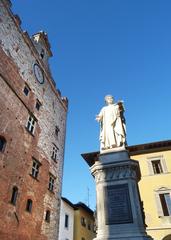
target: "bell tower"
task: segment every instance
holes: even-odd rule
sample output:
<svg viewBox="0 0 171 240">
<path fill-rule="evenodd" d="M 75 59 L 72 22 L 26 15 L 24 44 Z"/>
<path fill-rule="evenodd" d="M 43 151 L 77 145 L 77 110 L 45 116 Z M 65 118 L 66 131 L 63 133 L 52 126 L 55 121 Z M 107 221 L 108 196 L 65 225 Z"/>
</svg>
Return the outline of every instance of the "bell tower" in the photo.
<svg viewBox="0 0 171 240">
<path fill-rule="evenodd" d="M 48 61 L 49 57 L 53 56 L 52 55 L 51 48 L 50 44 L 48 40 L 47 33 L 43 32 L 45 31 L 41 31 L 37 33 L 32 36 L 32 39 L 33 43 L 37 50 L 39 54 L 40 59 L 44 62 L 45 66 L 49 67 L 48 66 Z"/>
</svg>

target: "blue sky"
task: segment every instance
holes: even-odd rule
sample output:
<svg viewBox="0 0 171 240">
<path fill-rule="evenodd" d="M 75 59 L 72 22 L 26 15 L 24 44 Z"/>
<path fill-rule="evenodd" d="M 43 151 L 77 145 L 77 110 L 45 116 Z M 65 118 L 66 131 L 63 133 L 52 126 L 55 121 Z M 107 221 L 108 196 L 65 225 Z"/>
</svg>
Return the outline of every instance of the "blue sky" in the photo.
<svg viewBox="0 0 171 240">
<path fill-rule="evenodd" d="M 123 98 L 126 110 L 125 114 L 127 125 L 127 139 L 128 145 L 139 144 L 154 141 L 166 140 L 171 138 L 171 113 L 170 109 L 171 99 L 171 0 L 165 0 L 89 0 L 61 0 L 51 1 L 31 0 L 27 1 L 15 0 L 13 4 L 13 11 L 21 17 L 23 30 L 27 30 L 30 35 L 41 30 L 47 31 L 54 56 L 50 59 L 51 71 L 58 87 L 61 91 L 63 96 L 67 96 L 69 100 L 69 109 L 67 123 L 67 128 L 63 185 L 63 196 L 67 198 L 74 203 L 81 201 L 87 203 L 88 199 L 87 189 L 89 188 L 90 194 L 89 199 L 91 208 L 95 208 L 95 192 L 94 181 L 90 174 L 89 168 L 81 157 L 81 153 L 97 151 L 99 147 L 98 137 L 99 133 L 99 127 L 95 120 L 95 116 L 104 104 L 104 96 L 109 93 L 113 95 L 116 101 Z"/>
</svg>

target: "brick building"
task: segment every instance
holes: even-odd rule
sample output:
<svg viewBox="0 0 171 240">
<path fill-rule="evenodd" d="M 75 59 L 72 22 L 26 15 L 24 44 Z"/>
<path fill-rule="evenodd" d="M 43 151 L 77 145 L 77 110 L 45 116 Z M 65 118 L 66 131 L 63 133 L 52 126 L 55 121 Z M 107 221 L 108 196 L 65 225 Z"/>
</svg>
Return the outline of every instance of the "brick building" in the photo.
<svg viewBox="0 0 171 240">
<path fill-rule="evenodd" d="M 50 240 L 58 238 L 58 232 L 61 191 L 63 169 L 64 149 L 66 123 L 67 105 L 67 99 L 62 97 L 59 90 L 57 90 L 51 75 L 48 63 L 48 58 L 52 56 L 47 36 L 44 32 L 37 33 L 30 38 L 27 32 L 23 32 L 20 26 L 21 21 L 18 16 L 14 15 L 10 9 L 11 5 L 10 0 L 0 0 L 0 187 L 0 239 L 7 240 Z"/>
</svg>

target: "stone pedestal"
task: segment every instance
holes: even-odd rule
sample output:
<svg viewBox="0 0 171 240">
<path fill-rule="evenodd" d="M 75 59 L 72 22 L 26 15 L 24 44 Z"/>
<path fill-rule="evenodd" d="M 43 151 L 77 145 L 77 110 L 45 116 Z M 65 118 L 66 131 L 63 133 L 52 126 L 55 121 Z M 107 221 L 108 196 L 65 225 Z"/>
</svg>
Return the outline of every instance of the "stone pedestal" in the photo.
<svg viewBox="0 0 171 240">
<path fill-rule="evenodd" d="M 140 179 L 140 174 L 139 165 L 137 161 L 131 160 L 127 151 L 123 149 L 119 151 L 100 153 L 98 157 L 91 167 L 91 172 L 95 179 L 96 184 L 97 204 L 97 236 L 95 240 L 148 240 L 153 239 L 146 234 L 145 228 L 139 194 L 138 186 L 138 182 Z"/>
</svg>

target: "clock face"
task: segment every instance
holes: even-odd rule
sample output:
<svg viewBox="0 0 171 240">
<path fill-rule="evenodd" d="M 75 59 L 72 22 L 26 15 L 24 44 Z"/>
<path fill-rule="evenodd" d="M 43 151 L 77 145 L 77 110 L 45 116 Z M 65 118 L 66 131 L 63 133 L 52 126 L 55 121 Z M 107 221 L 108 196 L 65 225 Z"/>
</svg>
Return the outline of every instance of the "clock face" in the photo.
<svg viewBox="0 0 171 240">
<path fill-rule="evenodd" d="M 40 84 L 43 84 L 44 82 L 44 77 L 43 72 L 40 66 L 36 63 L 35 63 L 33 67 L 34 70 L 34 74 L 37 80 Z"/>
</svg>

